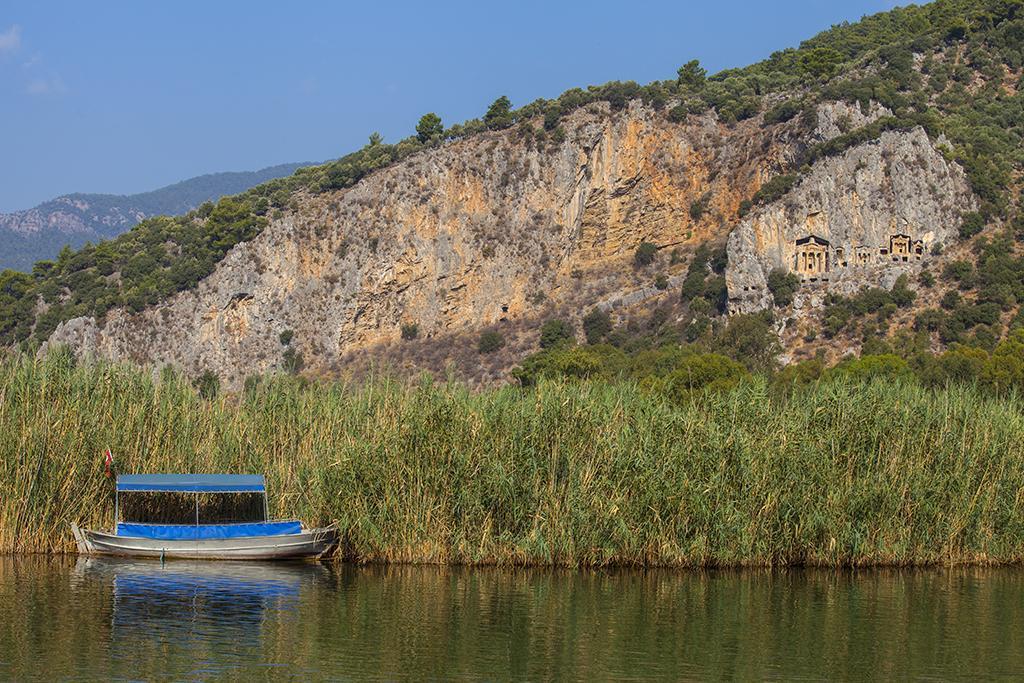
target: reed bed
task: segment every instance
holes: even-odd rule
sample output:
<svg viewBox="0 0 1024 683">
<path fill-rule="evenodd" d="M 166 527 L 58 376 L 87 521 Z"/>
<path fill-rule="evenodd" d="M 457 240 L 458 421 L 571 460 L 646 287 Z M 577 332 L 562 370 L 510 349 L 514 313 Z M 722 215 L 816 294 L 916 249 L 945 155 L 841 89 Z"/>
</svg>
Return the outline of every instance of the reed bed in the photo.
<svg viewBox="0 0 1024 683">
<path fill-rule="evenodd" d="M 624 565 L 651 566 L 903 565 L 1020 562 L 1024 555 L 1024 414 L 1018 398 L 992 400 L 967 387 L 936 391 L 902 383 L 820 384 L 783 396 L 758 379 L 721 395 L 703 395 L 681 406 L 627 383 L 542 383 L 530 391 L 511 387 L 476 394 L 457 384 L 425 381 L 413 386 L 377 377 L 358 385 L 316 384 L 304 388 L 286 379 L 268 381 L 243 396 L 204 401 L 179 377 L 110 364 L 78 366 L 59 354 L 43 360 L 16 355 L 0 361 L 0 552 L 61 552 L 74 550 L 69 523 L 101 528 L 112 523 L 113 484 L 104 476 L 101 454 L 109 445 L 121 472 L 250 472 L 267 474 L 272 513 L 320 524 L 337 522 L 344 534 L 341 556 L 357 561 L 579 566 Z"/>
</svg>

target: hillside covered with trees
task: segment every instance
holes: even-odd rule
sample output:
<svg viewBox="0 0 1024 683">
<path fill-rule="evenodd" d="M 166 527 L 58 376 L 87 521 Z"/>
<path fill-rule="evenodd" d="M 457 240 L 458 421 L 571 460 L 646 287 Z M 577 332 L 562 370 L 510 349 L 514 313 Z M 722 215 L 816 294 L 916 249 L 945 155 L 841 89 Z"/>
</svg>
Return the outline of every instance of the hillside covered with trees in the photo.
<svg viewBox="0 0 1024 683">
<path fill-rule="evenodd" d="M 643 85 L 624 81 L 570 90 L 553 100 L 537 100 L 517 109 L 502 96 L 480 118 L 446 127 L 436 114 L 425 114 L 409 138 L 390 144 L 374 133 L 365 147 L 328 164 L 306 168 L 179 216 L 147 219 L 124 235 L 36 263 L 31 273 L 0 273 L 0 344 L 29 349 L 45 342 L 61 323 L 85 316 L 101 326 L 112 311 L 141 312 L 197 287 L 238 244 L 256 239 L 271 223 L 298 214 L 322 197 L 338 196 L 379 172 L 424 153 L 499 132 L 523 147 L 549 151 L 567 143 L 569 117 L 583 109 L 612 115 L 638 103 L 671 125 L 685 126 L 708 116 L 721 131 L 760 129 L 758 135 L 789 140 L 791 153 L 775 164 L 772 176 L 752 186 L 730 216 L 701 197 L 689 206 L 693 221 L 717 221 L 716 233 L 692 254 L 642 244 L 623 256 L 659 290 L 673 295 L 654 308 L 635 307 L 622 315 L 589 306 L 532 320 L 532 349 L 504 344 L 507 333 L 484 324 L 470 333 L 477 364 L 500 355 L 522 385 L 552 376 L 626 378 L 654 383 L 672 392 L 735 382 L 753 371 L 797 382 L 837 374 L 902 374 L 929 384 L 976 378 L 997 393 L 1018 382 L 1024 288 L 1024 218 L 1020 210 L 1020 179 L 1024 163 L 1024 4 L 1019 0 L 939 0 L 925 5 L 900 8 L 835 27 L 759 63 L 708 75 L 696 60 L 681 65 L 675 78 Z M 797 283 L 783 271 L 768 279 L 775 309 L 749 315 L 726 317 L 724 236 L 742 217 L 783 199 L 822 160 L 837 157 L 890 131 L 906 131 L 922 127 L 947 160 L 963 169 L 978 205 L 963 211 L 956 241 L 934 255 L 941 267 L 886 287 L 867 287 L 852 295 L 830 295 L 815 313 L 816 328 L 796 338 L 780 337 L 776 317 L 790 306 Z M 839 134 L 824 140 L 813 137 L 818 105 L 842 101 L 867 112 L 880 105 L 885 113 L 859 126 L 842 120 Z M 401 356 L 434 342 L 408 321 L 395 344 L 377 357 Z M 304 364 L 293 348 L 285 370 L 300 371 Z"/>
</svg>

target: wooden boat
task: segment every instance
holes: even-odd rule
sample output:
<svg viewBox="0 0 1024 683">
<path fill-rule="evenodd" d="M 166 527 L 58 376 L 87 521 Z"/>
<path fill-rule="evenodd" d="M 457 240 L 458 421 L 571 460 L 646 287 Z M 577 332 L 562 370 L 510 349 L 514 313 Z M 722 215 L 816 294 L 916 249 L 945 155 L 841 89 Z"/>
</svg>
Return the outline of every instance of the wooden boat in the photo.
<svg viewBox="0 0 1024 683">
<path fill-rule="evenodd" d="M 118 475 L 115 498 L 115 527 L 112 533 L 81 529 L 73 523 L 72 530 L 80 553 L 86 555 L 108 555 L 175 559 L 268 560 L 322 557 L 337 545 L 338 535 L 336 527 L 309 529 L 298 520 L 269 520 L 265 483 L 262 475 L 198 475 L 155 474 L 151 475 Z M 189 521 L 181 519 L 189 498 L 195 499 L 188 506 Z M 237 497 L 234 504 L 223 496 Z M 130 521 L 122 521 L 122 513 L 129 517 Z"/>
</svg>

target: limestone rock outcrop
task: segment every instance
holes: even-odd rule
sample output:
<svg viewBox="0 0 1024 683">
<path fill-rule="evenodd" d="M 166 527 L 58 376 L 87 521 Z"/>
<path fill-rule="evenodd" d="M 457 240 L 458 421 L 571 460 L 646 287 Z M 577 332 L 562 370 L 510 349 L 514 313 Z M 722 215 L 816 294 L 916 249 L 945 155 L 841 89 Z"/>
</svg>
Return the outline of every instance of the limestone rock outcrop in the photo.
<svg viewBox="0 0 1024 683">
<path fill-rule="evenodd" d="M 236 387 L 246 376 L 282 367 L 282 331 L 291 330 L 293 349 L 302 354 L 311 373 L 331 367 L 348 352 L 399 339 L 402 324 L 416 324 L 421 338 L 515 320 L 548 304 L 590 307 L 638 286 L 631 256 L 641 241 L 685 251 L 721 235 L 740 202 L 797 153 L 787 137 L 753 119 L 728 127 L 709 114 L 680 125 L 636 101 L 621 111 L 611 112 L 606 104 L 579 109 L 562 122 L 566 138 L 558 144 L 513 129 L 482 134 L 432 148 L 373 174 L 348 190 L 296 197 L 295 208 L 275 217 L 258 237 L 236 246 L 198 287 L 138 313 L 116 309 L 101 322 L 77 319 L 58 327 L 49 343 L 68 343 L 85 355 L 175 366 L 192 375 L 211 370 Z M 692 215 L 691 206 L 700 199 L 707 208 L 699 218 Z"/>
<path fill-rule="evenodd" d="M 891 110 L 874 101 L 870 102 L 866 112 L 862 110 L 859 104 L 853 104 L 842 101 L 826 101 L 818 104 L 816 108 L 816 123 L 813 133 L 814 139 L 821 141 L 829 140 L 863 126 L 883 117 L 892 115 Z"/>
<path fill-rule="evenodd" d="M 962 214 L 977 207 L 961 167 L 947 161 L 920 127 L 908 132 L 885 132 L 879 139 L 855 147 L 838 156 L 819 161 L 786 196 L 749 214 L 730 234 L 728 242 L 728 265 L 726 273 L 730 313 L 747 313 L 771 307 L 773 300 L 766 281 L 773 268 L 796 274 L 801 278 L 803 299 L 819 300 L 826 291 L 849 295 L 864 286 L 891 286 L 901 273 L 917 271 L 940 245 L 951 243 L 956 237 Z"/>
<path fill-rule="evenodd" d="M 866 284 L 891 284 L 898 274 L 925 261 L 934 245 L 953 239 L 962 213 L 975 206 L 961 170 L 944 159 L 922 130 L 892 133 L 817 163 L 784 199 L 755 210 L 736 226 L 737 208 L 767 180 L 793 166 L 809 142 L 798 120 L 779 126 L 764 126 L 757 118 L 726 126 L 709 113 L 678 124 L 636 100 L 620 111 L 598 103 L 576 111 L 561 122 L 566 136 L 557 142 L 523 127 L 485 133 L 434 147 L 371 174 L 350 189 L 294 196 L 290 208 L 273 215 L 263 233 L 235 246 L 200 285 L 139 312 L 115 308 L 102 320 L 78 318 L 59 325 L 47 344 L 70 344 L 80 355 L 175 367 L 192 376 L 213 370 L 228 387 L 239 387 L 246 377 L 282 368 L 286 352 L 302 354 L 308 374 L 331 373 L 355 353 L 400 340 L 402 327 L 415 324 L 420 339 L 464 339 L 474 330 L 537 319 L 547 311 L 634 307 L 679 285 L 688 253 L 704 242 L 728 240 L 727 285 L 732 312 L 754 311 L 772 305 L 766 278 L 774 267 L 796 272 L 804 279 L 798 302 L 807 311 L 827 291 L 851 292 Z M 641 274 L 633 267 L 633 253 L 643 241 L 678 255 L 661 259 L 661 288 L 653 287 L 654 273 Z M 819 110 L 819 137 L 829 137 L 848 122 L 846 104 Z M 885 115 L 877 106 L 864 117 Z"/>
</svg>

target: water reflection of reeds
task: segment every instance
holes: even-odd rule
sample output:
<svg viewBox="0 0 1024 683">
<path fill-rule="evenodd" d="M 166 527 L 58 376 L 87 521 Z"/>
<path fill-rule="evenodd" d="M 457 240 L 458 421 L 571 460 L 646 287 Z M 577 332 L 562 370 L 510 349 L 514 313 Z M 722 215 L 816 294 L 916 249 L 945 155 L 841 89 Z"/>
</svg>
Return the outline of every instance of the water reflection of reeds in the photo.
<svg viewBox="0 0 1024 683">
<path fill-rule="evenodd" d="M 259 568 L 149 564 L 78 568 L 71 563 L 35 558 L 0 560 L 0 610 L 11 617 L 0 626 L 0 673 L 7 678 L 111 677 L 194 677 L 198 665 L 208 678 L 276 675 L 309 677 L 573 680 L 737 678 L 879 679 L 1009 677 L 1024 671 L 1024 571 L 1008 569 L 837 571 L 807 570 L 680 571 L 479 569 L 397 566 L 325 568 L 305 564 L 269 574 Z"/>
<path fill-rule="evenodd" d="M 336 666 L 388 673 L 416 671 L 427 677 L 479 677 L 482 672 L 500 672 L 499 677 L 530 680 L 731 677 L 745 680 L 772 677 L 852 678 L 900 680 L 924 673 L 949 675 L 991 670 L 1024 672 L 1024 605 L 1024 576 L 1014 570 L 849 572 L 744 570 L 707 572 L 518 570 L 387 567 L 341 570 L 337 575 L 343 608 L 330 610 L 331 630 L 345 647 L 326 655 Z"/>
</svg>

